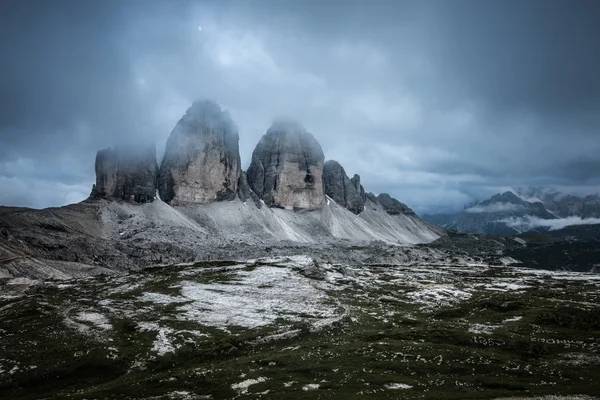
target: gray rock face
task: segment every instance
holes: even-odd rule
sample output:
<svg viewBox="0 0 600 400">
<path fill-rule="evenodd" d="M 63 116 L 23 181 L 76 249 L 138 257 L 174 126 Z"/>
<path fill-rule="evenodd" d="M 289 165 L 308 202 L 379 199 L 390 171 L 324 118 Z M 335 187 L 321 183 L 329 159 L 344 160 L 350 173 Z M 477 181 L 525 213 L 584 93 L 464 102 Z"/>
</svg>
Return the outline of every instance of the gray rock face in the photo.
<svg viewBox="0 0 600 400">
<path fill-rule="evenodd" d="M 242 172 L 239 179 L 238 184 L 238 188 L 237 195 L 241 201 L 246 202 L 249 198 L 253 201 L 258 208 L 262 208 L 262 204 L 259 198 L 250 188 L 248 182 L 246 173 Z"/>
<path fill-rule="evenodd" d="M 234 199 L 236 195 L 241 174 L 239 147 L 239 139 L 237 128 L 226 111 L 222 111 L 219 105 L 210 101 L 196 101 L 179 121 L 173 130 L 167 142 L 165 154 L 160 168 L 159 185 L 159 192 L 162 200 L 173 205 L 195 204 Z"/>
<path fill-rule="evenodd" d="M 358 192 L 363 202 L 363 203 L 367 201 L 367 196 L 363 186 L 361 185 L 360 180 L 360 175 L 356 174 L 350 179 L 355 188 Z"/>
<path fill-rule="evenodd" d="M 415 215 L 414 211 L 410 208 L 396 199 L 392 197 L 386 193 L 382 193 L 376 197 L 378 203 L 382 205 L 386 212 L 391 215 L 396 215 L 400 214 L 409 215 Z"/>
<path fill-rule="evenodd" d="M 119 199 L 141 203 L 153 201 L 156 192 L 158 171 L 155 146 L 150 145 L 139 148 L 120 146 L 105 149 L 97 152 L 95 165 L 96 183 L 93 187 L 90 197 L 97 198 Z"/>
<path fill-rule="evenodd" d="M 247 172 L 249 186 L 268 206 L 292 209 L 311 209 L 316 208 L 324 204 L 325 200 L 322 176 L 323 172 L 324 156 L 322 149 L 316 139 L 300 125 L 296 123 L 283 122 L 274 124 L 261 139 L 253 153 L 251 164 Z"/>
<path fill-rule="evenodd" d="M 337 161 L 329 160 L 324 164 L 323 171 L 323 182 L 326 195 L 330 197 L 336 202 L 356 214 L 361 213 L 364 209 L 364 201 L 361 197 L 360 192 L 360 176 L 354 175 L 355 183 L 348 177 L 344 169 Z M 358 190 L 356 184 L 358 182 Z"/>
</svg>

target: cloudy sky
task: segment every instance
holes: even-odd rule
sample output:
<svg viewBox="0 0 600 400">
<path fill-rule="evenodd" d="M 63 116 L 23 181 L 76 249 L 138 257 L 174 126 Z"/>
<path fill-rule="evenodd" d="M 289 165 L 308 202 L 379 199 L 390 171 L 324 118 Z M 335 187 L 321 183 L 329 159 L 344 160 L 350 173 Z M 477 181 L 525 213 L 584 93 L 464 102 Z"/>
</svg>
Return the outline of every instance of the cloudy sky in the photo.
<svg viewBox="0 0 600 400">
<path fill-rule="evenodd" d="M 253 148 L 274 118 L 283 116 L 298 119 L 320 141 L 327 158 L 339 160 L 349 175 L 359 173 L 368 192 L 388 192 L 419 212 L 448 211 L 513 186 L 546 185 L 581 193 L 600 190 L 600 4 L 595 0 L 399 1 L 306 0 L 200 1 L 65 1 L 3 0 L 0 7 L 0 204 L 45 207 L 80 201 L 88 195 L 94 180 L 95 151 L 122 141 L 154 140 L 160 153 L 171 130 L 194 99 L 211 97 L 229 111 L 239 127 L 242 164 L 247 168 Z"/>
</svg>

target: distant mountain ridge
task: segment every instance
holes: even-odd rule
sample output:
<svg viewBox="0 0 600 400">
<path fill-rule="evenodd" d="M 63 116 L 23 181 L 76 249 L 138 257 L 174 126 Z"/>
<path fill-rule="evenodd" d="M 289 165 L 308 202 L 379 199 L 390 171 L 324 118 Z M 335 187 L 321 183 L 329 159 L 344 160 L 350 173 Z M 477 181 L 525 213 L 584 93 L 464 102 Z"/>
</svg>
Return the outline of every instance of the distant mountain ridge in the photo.
<svg viewBox="0 0 600 400">
<path fill-rule="evenodd" d="M 525 200 L 530 201 L 538 201 L 542 203 L 548 211 L 552 213 L 555 217 L 562 218 L 577 216 L 583 218 L 600 218 L 600 195 L 594 194 L 581 197 L 557 191 L 553 188 L 535 187 L 528 187 L 530 188 L 517 189 L 519 196 Z"/>
<path fill-rule="evenodd" d="M 483 234 L 495 234 L 508 235 L 526 232 L 544 232 L 557 230 L 568 226 L 581 225 L 600 224 L 600 196 L 596 194 L 580 197 L 570 194 L 563 193 L 551 188 L 526 188 L 497 194 L 486 200 L 478 202 L 457 213 L 445 214 L 422 215 L 424 220 L 444 228 L 464 232 Z"/>
</svg>

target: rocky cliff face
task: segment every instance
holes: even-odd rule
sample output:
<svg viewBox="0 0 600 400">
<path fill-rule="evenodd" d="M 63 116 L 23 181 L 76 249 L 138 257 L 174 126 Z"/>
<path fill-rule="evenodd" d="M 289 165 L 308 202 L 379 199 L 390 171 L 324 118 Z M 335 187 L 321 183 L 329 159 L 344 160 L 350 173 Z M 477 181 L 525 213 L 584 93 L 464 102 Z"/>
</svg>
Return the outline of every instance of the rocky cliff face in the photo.
<svg viewBox="0 0 600 400">
<path fill-rule="evenodd" d="M 401 214 L 408 215 L 415 215 L 414 211 L 403 203 L 392 197 L 386 193 L 382 193 L 376 197 L 376 201 L 381 204 L 384 209 L 388 214 L 393 215 L 397 215 Z"/>
<path fill-rule="evenodd" d="M 322 149 L 316 139 L 300 125 L 296 123 L 284 122 L 274 124 L 261 139 L 253 153 L 251 164 L 247 172 L 249 187 L 269 206 L 280 207 L 290 209 L 309 209 L 316 208 L 324 204 L 325 199 L 322 177 L 323 172 L 324 156 Z"/>
<path fill-rule="evenodd" d="M 91 198 L 100 198 L 119 199 L 141 203 L 153 201 L 156 192 L 158 171 L 156 159 L 156 151 L 153 144 L 145 147 L 137 148 L 119 146 L 98 151 L 95 164 L 96 182 L 92 189 Z"/>
<path fill-rule="evenodd" d="M 356 173 L 351 180 L 352 183 L 359 194 L 364 204 L 364 202 L 366 202 L 367 197 L 363 186 L 361 185 L 360 180 L 360 176 Z"/>
<path fill-rule="evenodd" d="M 179 121 L 168 139 L 165 154 L 160 168 L 159 185 L 159 192 L 162 200 L 173 205 L 194 204 L 233 199 L 237 195 L 241 171 L 237 128 L 227 112 L 221 110 L 219 105 L 210 101 L 196 101 Z"/>
<path fill-rule="evenodd" d="M 157 189 L 162 200 L 172 205 L 202 204 L 239 198 L 243 203 L 250 199 L 260 208 L 264 202 L 267 206 L 289 209 L 315 209 L 325 205 L 325 195 L 331 197 L 336 203 L 358 215 L 364 211 L 367 203 L 392 215 L 402 214 L 414 217 L 414 212 L 404 204 L 384 193 L 378 196 L 365 192 L 358 174 L 350 179 L 341 165 L 333 160 L 324 163 L 324 154 L 317 140 L 298 123 L 286 121 L 274 123 L 258 143 L 252 155 L 250 167 L 246 173 L 241 170 L 237 128 L 227 112 L 222 110 L 218 104 L 211 101 L 195 101 L 179 121 L 169 137 L 160 169 L 156 165 L 155 147 L 139 150 L 120 148 L 109 148 L 98 152 L 96 160 L 97 182 L 92 191 L 92 197 L 116 198 L 141 202 L 153 201 Z"/>
<path fill-rule="evenodd" d="M 355 181 L 352 181 L 346 174 L 345 170 L 337 161 L 329 160 L 324 164 L 323 171 L 323 179 L 325 194 L 331 198 L 337 203 L 351 211 L 355 214 L 361 213 L 364 209 L 364 200 L 361 196 L 360 176 L 356 175 L 354 177 Z"/>
<path fill-rule="evenodd" d="M 250 188 L 248 182 L 246 173 L 242 172 L 239 179 L 238 183 L 238 187 L 237 194 L 239 198 L 243 203 L 251 199 L 258 208 L 262 208 L 262 204 L 259 198 Z"/>
</svg>

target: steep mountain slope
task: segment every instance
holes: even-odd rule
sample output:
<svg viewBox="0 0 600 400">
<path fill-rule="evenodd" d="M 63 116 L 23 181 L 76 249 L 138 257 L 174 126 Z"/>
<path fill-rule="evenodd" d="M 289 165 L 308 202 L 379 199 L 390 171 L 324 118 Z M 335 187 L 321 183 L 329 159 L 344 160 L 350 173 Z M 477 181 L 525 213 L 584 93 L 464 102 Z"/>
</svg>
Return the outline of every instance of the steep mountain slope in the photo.
<svg viewBox="0 0 600 400">
<path fill-rule="evenodd" d="M 226 258 L 261 255 L 265 246 L 280 246 L 290 242 L 310 246 L 330 246 L 332 256 L 344 257 L 334 249 L 337 244 L 355 245 L 378 241 L 388 245 L 406 245 L 432 242 L 444 234 L 440 230 L 425 223 L 413 215 L 389 215 L 379 204 L 369 203 L 366 211 L 357 216 L 331 199 L 321 208 L 299 212 L 277 208 L 257 207 L 252 201 L 244 202 L 239 200 L 173 207 L 156 198 L 153 202 L 144 204 L 99 200 L 91 200 L 79 204 L 53 209 L 37 210 L 4 208 L 0 216 L 0 274 L 4 276 L 25 276 L 41 278 L 75 276 L 161 264 L 216 258 Z"/>
</svg>

